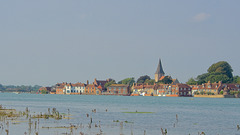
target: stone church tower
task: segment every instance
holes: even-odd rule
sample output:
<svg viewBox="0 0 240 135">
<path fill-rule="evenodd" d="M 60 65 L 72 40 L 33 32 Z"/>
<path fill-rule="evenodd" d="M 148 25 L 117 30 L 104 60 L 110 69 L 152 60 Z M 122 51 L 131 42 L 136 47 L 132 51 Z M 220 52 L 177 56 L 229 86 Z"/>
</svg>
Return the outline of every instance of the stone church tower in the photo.
<svg viewBox="0 0 240 135">
<path fill-rule="evenodd" d="M 161 77 L 165 75 L 165 74 L 162 67 L 161 60 L 162 59 L 159 59 L 159 63 L 157 69 L 155 73 L 155 82 L 158 82 Z"/>
</svg>

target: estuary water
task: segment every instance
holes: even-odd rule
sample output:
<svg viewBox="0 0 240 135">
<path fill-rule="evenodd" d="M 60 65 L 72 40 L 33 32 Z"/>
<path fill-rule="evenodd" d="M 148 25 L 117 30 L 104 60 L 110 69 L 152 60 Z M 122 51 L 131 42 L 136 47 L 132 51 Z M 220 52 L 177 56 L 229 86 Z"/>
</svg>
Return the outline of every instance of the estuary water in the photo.
<svg viewBox="0 0 240 135">
<path fill-rule="evenodd" d="M 78 135 L 81 133 L 85 135 L 94 135 L 98 134 L 109 135 L 158 135 L 162 135 L 161 128 L 167 131 L 167 135 L 199 135 L 197 134 L 203 132 L 207 135 L 240 135 L 240 130 L 237 130 L 237 125 L 240 125 L 240 99 L 226 98 L 203 98 L 181 97 L 150 97 L 110 96 L 70 95 L 50 95 L 28 94 L 0 93 L 0 103 L 3 107 L 20 111 L 24 111 L 27 106 L 32 114 L 47 113 L 49 108 L 56 108 L 60 113 L 69 114 L 69 119 L 56 120 L 54 119 L 40 119 L 36 129 L 33 125 L 30 132 L 29 127 L 28 120 L 21 119 L 22 122 L 15 124 L 10 122 L 9 127 L 9 135 L 21 135 L 28 134 L 35 135 L 36 131 L 40 135 L 60 135 L 65 133 L 69 134 Z M 68 126 L 70 125 L 74 125 L 79 128 L 68 129 L 70 128 L 55 128 L 58 127 Z M 6 134 L 4 129 L 0 129 L 0 134 Z M 32 119 L 33 123 L 38 120 Z M 97 112 L 92 112 L 95 108 Z M 139 113 L 141 112 L 150 112 L 148 113 Z M 86 117 L 88 113 L 90 117 Z M 42 128 L 44 127 L 51 127 L 49 128 Z"/>
</svg>

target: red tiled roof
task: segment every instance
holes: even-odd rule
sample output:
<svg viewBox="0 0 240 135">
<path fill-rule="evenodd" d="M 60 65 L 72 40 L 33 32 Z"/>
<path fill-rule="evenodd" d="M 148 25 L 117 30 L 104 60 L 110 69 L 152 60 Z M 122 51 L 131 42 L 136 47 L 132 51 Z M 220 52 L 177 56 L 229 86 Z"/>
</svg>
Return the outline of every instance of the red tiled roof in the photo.
<svg viewBox="0 0 240 135">
<path fill-rule="evenodd" d="M 166 76 L 162 76 L 159 80 L 163 80 Z"/>
</svg>

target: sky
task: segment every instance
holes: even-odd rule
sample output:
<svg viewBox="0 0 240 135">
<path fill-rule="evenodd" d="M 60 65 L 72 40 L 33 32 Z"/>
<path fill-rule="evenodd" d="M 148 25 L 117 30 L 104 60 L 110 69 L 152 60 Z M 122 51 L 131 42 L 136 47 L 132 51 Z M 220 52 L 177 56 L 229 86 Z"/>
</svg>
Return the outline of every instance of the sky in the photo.
<svg viewBox="0 0 240 135">
<path fill-rule="evenodd" d="M 240 75 L 240 64 L 239 60 L 240 40 L 240 33 L 239 0 L 180 0 L 153 0 L 149 1 L 143 0 L 98 0 L 43 0 L 39 1 L 25 0 L 12 0 L 10 1 L 0 1 L 0 46 L 1 50 L 0 57 L 1 64 L 0 73 L 0 83 L 4 85 L 36 85 L 49 86 L 63 82 L 81 82 L 86 83 L 87 79 L 92 83 L 95 77 L 101 81 L 111 77 L 117 81 L 130 77 L 134 77 L 136 81 L 141 75 L 148 75 L 153 79 L 160 57 L 165 74 L 177 79 L 184 84 L 191 77 L 195 78 L 198 74 L 206 73 L 209 66 L 219 61 L 227 61 L 232 67 L 234 75 Z"/>
</svg>

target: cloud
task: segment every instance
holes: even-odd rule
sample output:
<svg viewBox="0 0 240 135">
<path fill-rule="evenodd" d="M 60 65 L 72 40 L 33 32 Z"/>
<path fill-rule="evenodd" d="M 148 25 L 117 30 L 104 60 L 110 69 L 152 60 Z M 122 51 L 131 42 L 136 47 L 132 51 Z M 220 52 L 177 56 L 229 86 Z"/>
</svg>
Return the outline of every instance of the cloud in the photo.
<svg viewBox="0 0 240 135">
<path fill-rule="evenodd" d="M 193 20 L 197 22 L 201 22 L 204 21 L 210 17 L 212 15 L 205 13 L 201 13 L 197 14 L 197 15 L 193 17 Z"/>
</svg>

